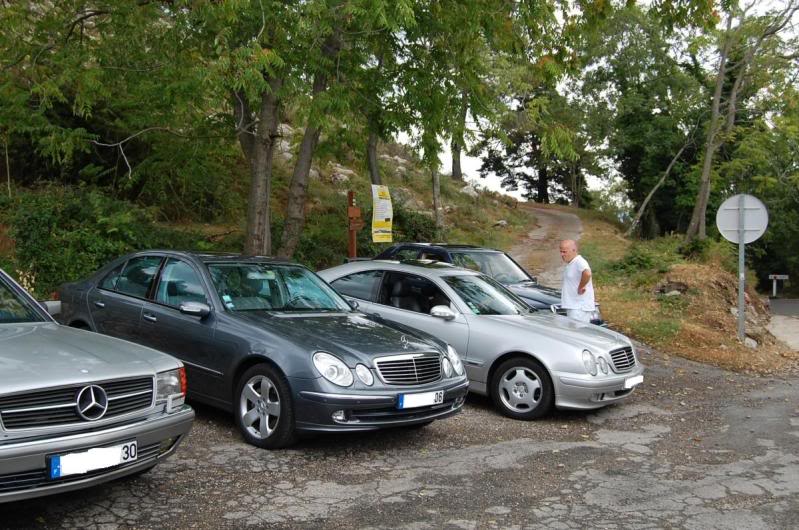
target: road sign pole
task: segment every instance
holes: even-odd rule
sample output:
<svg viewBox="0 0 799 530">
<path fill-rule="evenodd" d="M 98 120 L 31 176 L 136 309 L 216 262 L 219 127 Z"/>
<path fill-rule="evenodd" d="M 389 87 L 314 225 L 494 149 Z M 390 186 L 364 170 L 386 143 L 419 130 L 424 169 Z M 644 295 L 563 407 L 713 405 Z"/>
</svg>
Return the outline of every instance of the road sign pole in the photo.
<svg viewBox="0 0 799 530">
<path fill-rule="evenodd" d="M 745 340 L 745 244 L 745 197 L 742 193 L 739 197 L 738 218 L 738 240 L 739 244 L 738 263 L 739 282 L 738 303 L 738 337 L 742 344 Z"/>
</svg>

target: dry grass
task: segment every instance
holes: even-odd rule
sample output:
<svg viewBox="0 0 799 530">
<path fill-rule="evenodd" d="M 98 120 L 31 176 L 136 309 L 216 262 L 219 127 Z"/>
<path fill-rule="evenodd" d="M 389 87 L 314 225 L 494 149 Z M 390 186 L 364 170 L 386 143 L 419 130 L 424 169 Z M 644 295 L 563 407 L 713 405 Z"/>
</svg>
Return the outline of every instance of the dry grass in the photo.
<svg viewBox="0 0 799 530">
<path fill-rule="evenodd" d="M 653 270 L 620 270 L 617 263 L 624 258 L 632 243 L 623 239 L 615 227 L 600 220 L 582 216 L 584 225 L 583 247 L 589 255 L 595 270 L 597 298 L 601 303 L 603 314 L 613 328 L 667 353 L 737 371 L 764 373 L 775 373 L 799 360 L 799 352 L 793 351 L 766 330 L 770 316 L 763 300 L 752 290 L 748 291 L 746 334 L 757 341 L 758 347 L 752 350 L 737 341 L 737 318 L 731 311 L 737 304 L 737 277 L 723 269 L 720 263 L 713 259 L 707 263 L 688 262 L 675 253 L 671 264 L 660 262 Z M 656 292 L 656 287 L 663 282 L 680 282 L 688 289 L 679 296 L 666 297 Z M 657 249 L 661 254 L 668 245 L 661 245 Z"/>
</svg>

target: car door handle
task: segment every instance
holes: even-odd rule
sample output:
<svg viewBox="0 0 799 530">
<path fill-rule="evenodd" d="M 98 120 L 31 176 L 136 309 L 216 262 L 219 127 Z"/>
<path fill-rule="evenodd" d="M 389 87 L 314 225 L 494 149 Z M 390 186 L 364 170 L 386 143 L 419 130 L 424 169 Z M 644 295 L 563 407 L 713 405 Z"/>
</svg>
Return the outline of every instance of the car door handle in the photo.
<svg viewBox="0 0 799 530">
<path fill-rule="evenodd" d="M 144 319 L 151 322 L 157 322 L 157 318 L 155 315 L 147 313 L 146 312 L 143 316 L 143 320 Z"/>
<path fill-rule="evenodd" d="M 101 308 L 101 309 L 105 307 L 105 303 L 101 301 L 97 300 L 99 301 L 95 301 L 94 304 L 96 307 Z"/>
</svg>

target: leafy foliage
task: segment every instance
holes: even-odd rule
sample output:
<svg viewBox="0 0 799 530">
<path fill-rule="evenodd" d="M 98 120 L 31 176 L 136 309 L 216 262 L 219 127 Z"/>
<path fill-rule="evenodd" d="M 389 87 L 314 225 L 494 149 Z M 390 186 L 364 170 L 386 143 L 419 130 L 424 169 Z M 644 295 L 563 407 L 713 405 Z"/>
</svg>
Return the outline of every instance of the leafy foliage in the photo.
<svg viewBox="0 0 799 530">
<path fill-rule="evenodd" d="M 13 212 L 8 220 L 12 228 L 11 235 L 16 241 L 14 268 L 33 274 L 36 279 L 35 290 L 38 295 L 45 295 L 56 289 L 61 283 L 83 277 L 117 256 L 135 250 L 147 248 L 169 248 L 206 249 L 209 245 L 197 234 L 169 230 L 156 225 L 149 211 L 136 208 L 129 203 L 112 199 L 92 189 L 62 189 L 53 187 L 36 192 L 26 193 L 17 198 Z"/>
</svg>

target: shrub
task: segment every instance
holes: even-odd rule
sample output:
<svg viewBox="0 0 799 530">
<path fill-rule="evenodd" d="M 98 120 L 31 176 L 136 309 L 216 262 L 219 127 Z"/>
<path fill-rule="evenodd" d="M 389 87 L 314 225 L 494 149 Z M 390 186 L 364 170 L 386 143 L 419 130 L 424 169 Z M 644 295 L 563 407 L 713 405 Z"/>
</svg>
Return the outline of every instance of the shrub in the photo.
<svg viewBox="0 0 799 530">
<path fill-rule="evenodd" d="M 36 277 L 35 290 L 41 296 L 54 290 L 62 283 L 76 280 L 87 275 L 108 261 L 122 254 L 146 248 L 191 248 L 208 249 L 209 245 L 199 235 L 161 228 L 156 225 L 151 212 L 136 207 L 132 204 L 107 197 L 96 191 L 84 189 L 62 189 L 53 187 L 19 196 L 8 218 L 12 236 L 15 240 L 15 268 Z"/>
</svg>

